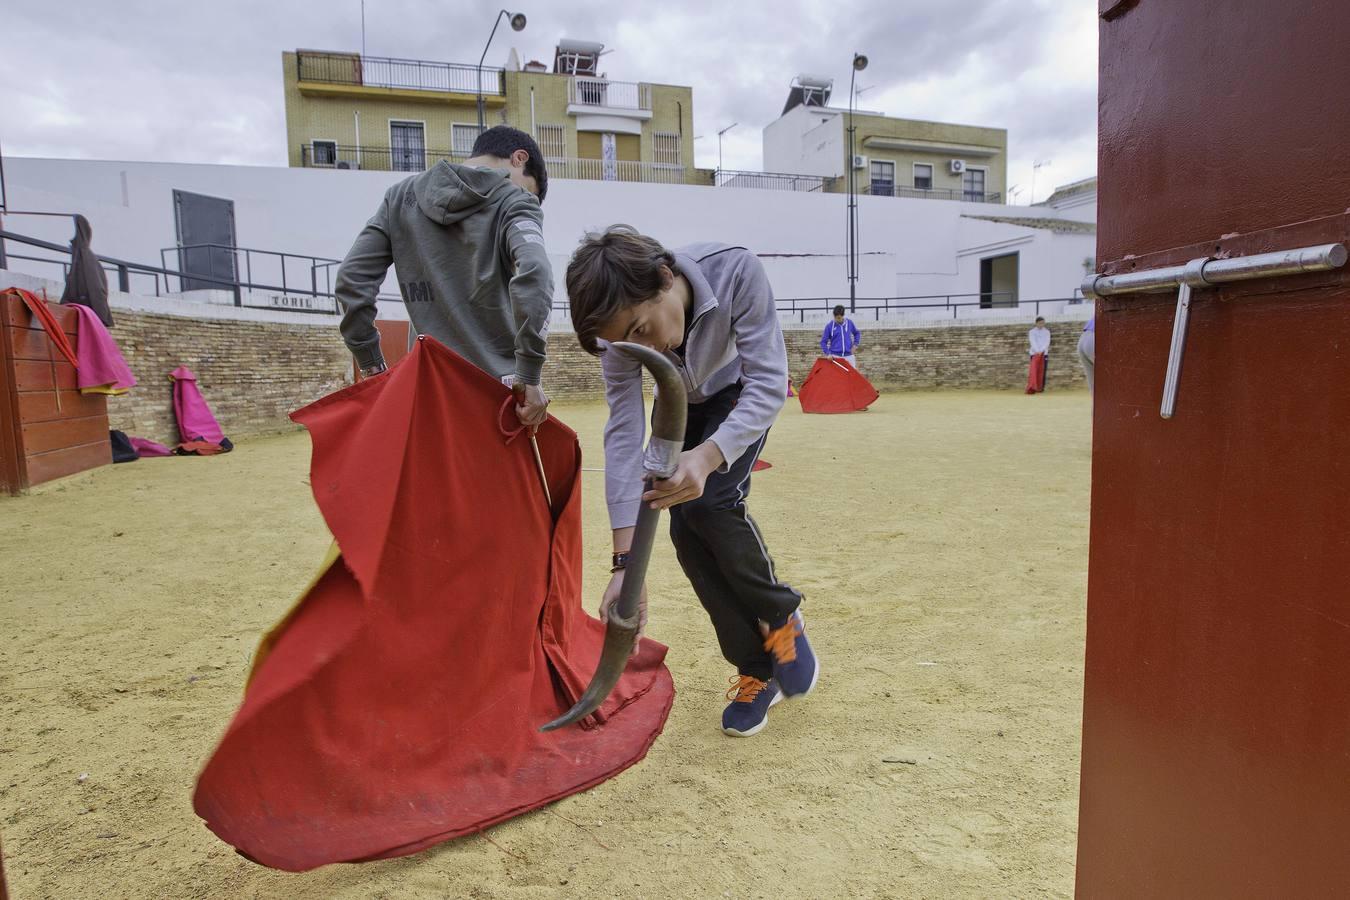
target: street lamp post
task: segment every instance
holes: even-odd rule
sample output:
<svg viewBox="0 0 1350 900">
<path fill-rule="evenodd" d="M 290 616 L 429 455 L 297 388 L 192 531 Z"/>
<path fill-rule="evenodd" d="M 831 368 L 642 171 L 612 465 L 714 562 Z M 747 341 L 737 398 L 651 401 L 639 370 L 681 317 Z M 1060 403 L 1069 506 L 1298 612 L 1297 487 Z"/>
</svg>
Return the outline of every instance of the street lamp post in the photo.
<svg viewBox="0 0 1350 900">
<path fill-rule="evenodd" d="M 850 312 L 856 312 L 856 286 L 858 275 L 856 178 L 854 165 L 855 155 L 854 105 L 856 72 L 866 69 L 869 59 L 864 55 L 854 52 L 850 79 L 848 121 L 849 147 L 847 165 L 847 238 L 848 272 L 850 299 Z"/>
<path fill-rule="evenodd" d="M 503 16 L 508 16 L 512 30 L 520 32 L 526 27 L 526 16 L 521 13 L 512 14 L 503 9 L 499 13 L 495 20 L 494 25 L 477 67 L 477 113 L 479 133 L 483 133 L 485 126 L 485 106 L 482 85 L 482 71 L 483 63 L 493 38 Z"/>
<path fill-rule="evenodd" d="M 722 136 L 727 132 L 736 127 L 739 123 L 733 123 L 717 133 L 718 141 L 718 167 L 717 171 L 719 180 L 721 177 L 723 164 L 722 149 Z"/>
</svg>

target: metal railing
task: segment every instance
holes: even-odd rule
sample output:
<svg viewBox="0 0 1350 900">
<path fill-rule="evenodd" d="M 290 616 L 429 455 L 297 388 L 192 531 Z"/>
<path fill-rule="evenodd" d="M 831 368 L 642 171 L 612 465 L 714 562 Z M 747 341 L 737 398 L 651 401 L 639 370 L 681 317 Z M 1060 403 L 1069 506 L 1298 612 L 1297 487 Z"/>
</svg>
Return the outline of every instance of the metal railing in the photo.
<svg viewBox="0 0 1350 900">
<path fill-rule="evenodd" d="M 978 292 L 970 293 L 873 298 L 858 298 L 849 316 L 861 312 L 872 312 L 876 322 L 885 313 L 936 311 L 950 312 L 953 319 L 958 318 L 961 309 L 1006 310 L 1031 308 L 1036 315 L 1040 314 L 1042 304 L 1073 304 L 1075 297 L 1047 298 L 1020 302 L 1012 292 Z M 800 322 L 804 322 L 807 313 L 830 313 L 837 304 L 849 309 L 850 301 L 848 297 L 817 297 L 813 298 L 776 298 L 775 302 L 780 316 L 797 316 Z M 1081 303 L 1081 297 L 1075 301 Z"/>
<path fill-rule="evenodd" d="M 675 184 L 685 184 L 687 176 L 686 167 L 677 165 L 634 161 L 567 158 L 546 161 L 549 178 Z"/>
<path fill-rule="evenodd" d="M 302 166 L 312 168 L 360 169 L 370 171 L 421 171 L 443 159 L 453 163 L 463 163 L 469 154 L 435 149 L 424 150 L 420 155 L 412 151 L 374 147 L 337 146 L 330 155 L 328 148 L 320 148 L 319 159 L 310 144 L 300 146 Z M 617 160 L 609 161 L 596 159 L 554 158 L 545 161 L 549 177 L 557 179 L 600 180 L 672 184 L 685 184 L 689 170 L 684 166 L 660 163 Z"/>
<path fill-rule="evenodd" d="M 877 196 L 906 197 L 910 198 L 955 200 L 968 202 L 991 203 L 1002 203 L 1002 194 L 997 192 L 980 192 L 961 189 L 942 189 L 920 188 L 902 185 L 895 185 L 884 182 L 872 182 L 865 187 L 859 189 L 861 193 Z"/>
<path fill-rule="evenodd" d="M 118 291 L 132 292 L 134 278 L 149 278 L 153 283 L 154 297 L 172 293 L 173 279 L 177 279 L 178 293 L 184 292 L 184 284 L 196 282 L 208 283 L 233 294 L 235 307 L 273 309 L 330 315 L 339 312 L 332 290 L 318 291 L 316 282 L 307 290 L 208 274 L 195 273 L 128 261 L 95 253 L 105 271 L 115 276 Z M 60 267 L 63 278 L 69 276 L 71 247 L 0 229 L 0 241 L 7 241 L 60 254 L 65 258 L 6 252 L 6 260 L 22 260 Z M 279 293 L 280 302 L 261 304 L 245 302 L 245 292 Z M 332 302 L 320 308 L 284 302 L 298 295 Z M 320 269 L 332 264 L 322 258 L 310 257 Z M 294 254 L 284 255 L 301 258 Z"/>
<path fill-rule="evenodd" d="M 320 146 L 317 153 L 311 144 L 304 144 L 300 146 L 302 167 L 313 168 L 330 168 L 375 171 L 399 171 L 416 172 L 427 168 L 444 159 L 454 163 L 463 163 L 471 153 L 440 149 L 392 149 L 388 147 L 339 145 L 332 148 Z"/>
<path fill-rule="evenodd" d="M 473 65 L 410 59 L 374 57 L 329 52 L 297 51 L 298 81 L 306 82 L 454 93 L 476 94 L 479 90 L 478 67 Z M 497 67 L 482 67 L 482 92 L 487 95 L 505 95 L 504 69 Z"/>
<path fill-rule="evenodd" d="M 716 170 L 714 174 L 714 184 L 719 187 L 726 187 L 803 192 L 823 192 L 832 178 L 822 176 L 728 170 Z"/>
<path fill-rule="evenodd" d="M 950 312 L 953 319 L 959 318 L 962 309 L 1003 310 L 1027 310 L 1040 316 L 1042 304 L 1067 304 L 1082 303 L 1082 297 L 1041 298 L 1036 300 L 1017 301 L 1011 292 L 990 292 L 879 298 L 859 298 L 849 316 L 871 312 L 876 322 L 886 313 L 921 312 L 927 310 Z M 807 313 L 829 315 L 836 305 L 843 305 L 847 311 L 850 304 L 849 298 L 818 297 L 814 298 L 775 298 L 778 316 L 785 318 L 796 317 L 804 324 Z M 570 315 L 570 302 L 562 301 L 553 303 L 552 313 L 565 316 Z M 976 298 L 967 301 L 960 298 Z"/>
<path fill-rule="evenodd" d="M 584 76 L 574 76 L 569 80 L 568 97 L 570 105 L 590 106 L 613 109 L 648 111 L 652 110 L 651 85 L 644 83 L 623 82 Z"/>
<path fill-rule="evenodd" d="M 340 264 L 341 260 L 309 255 L 234 246 L 216 243 L 201 243 L 160 249 L 161 268 L 168 270 L 167 253 L 177 254 L 178 270 L 188 280 L 201 280 L 213 283 L 236 280 L 239 286 L 281 292 L 277 307 L 289 309 L 308 308 L 293 298 L 307 296 L 313 299 L 332 299 L 334 295 L 332 284 L 333 266 Z M 280 281 L 280 286 L 254 282 L 255 258 L 261 258 L 259 278 Z M 188 261 L 208 264 L 207 277 L 199 276 L 200 266 L 195 264 L 189 273 Z M 239 279 L 241 255 L 244 277 Z M 322 311 L 337 312 L 335 301 L 333 307 Z M 240 300 L 240 290 L 235 288 L 236 301 Z M 221 265 L 221 261 L 228 261 L 229 265 Z"/>
</svg>

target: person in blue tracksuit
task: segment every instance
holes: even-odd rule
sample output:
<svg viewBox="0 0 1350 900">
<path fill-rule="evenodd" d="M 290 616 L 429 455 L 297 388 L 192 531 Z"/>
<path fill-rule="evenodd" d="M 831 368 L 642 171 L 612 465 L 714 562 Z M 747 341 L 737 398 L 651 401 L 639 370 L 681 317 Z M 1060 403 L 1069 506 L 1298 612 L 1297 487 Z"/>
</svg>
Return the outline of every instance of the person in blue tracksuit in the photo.
<svg viewBox="0 0 1350 900">
<path fill-rule="evenodd" d="M 857 368 L 856 360 L 854 354 L 861 344 L 859 332 L 852 320 L 845 317 L 845 307 L 837 304 L 833 310 L 833 318 L 826 326 L 822 333 L 820 344 L 822 355 L 829 357 L 839 357 L 847 361 L 852 367 Z"/>
</svg>

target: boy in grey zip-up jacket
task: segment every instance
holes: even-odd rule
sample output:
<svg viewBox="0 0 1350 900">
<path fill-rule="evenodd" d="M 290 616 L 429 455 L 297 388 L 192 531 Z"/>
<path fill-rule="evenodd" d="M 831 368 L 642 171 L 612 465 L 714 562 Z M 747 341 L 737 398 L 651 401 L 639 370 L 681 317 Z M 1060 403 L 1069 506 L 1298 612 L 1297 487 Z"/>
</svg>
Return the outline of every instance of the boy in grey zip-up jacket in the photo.
<svg viewBox="0 0 1350 900">
<path fill-rule="evenodd" d="M 602 601 L 602 618 L 619 593 L 640 503 L 671 510 L 670 534 L 680 563 L 712 621 L 724 657 L 738 669 L 722 718 L 723 731 L 734 736 L 751 736 L 765 727 L 768 708 L 783 698 L 806 695 L 815 685 L 819 668 L 803 629 L 800 593 L 778 579 L 761 533 L 746 507 L 751 471 L 787 395 L 787 364 L 785 344 L 769 282 L 759 259 L 745 248 L 701 243 L 672 252 L 625 225 L 586 238 L 568 265 L 567 285 L 574 326 L 583 349 L 600 356 L 610 414 L 605 431 L 606 493 L 614 539 L 613 576 Z M 662 352 L 675 364 L 685 383 L 689 403 L 685 442 L 676 473 L 644 493 L 641 461 L 645 422 L 641 366 L 626 355 L 605 350 L 614 341 L 632 341 Z"/>
<path fill-rule="evenodd" d="M 535 141 L 519 130 L 500 125 L 480 134 L 468 162 L 458 165 L 443 161 L 392 186 L 338 269 L 335 293 L 344 310 L 340 331 L 364 375 L 374 375 L 386 369 L 375 322 L 377 293 L 392 263 L 413 329 L 436 339 L 494 377 L 525 386 L 523 404 L 516 409 L 524 424 L 537 425 L 546 417 L 547 400 L 540 386 L 552 300 L 552 275 L 543 240 L 541 203 L 547 189 L 547 172 Z"/>
</svg>

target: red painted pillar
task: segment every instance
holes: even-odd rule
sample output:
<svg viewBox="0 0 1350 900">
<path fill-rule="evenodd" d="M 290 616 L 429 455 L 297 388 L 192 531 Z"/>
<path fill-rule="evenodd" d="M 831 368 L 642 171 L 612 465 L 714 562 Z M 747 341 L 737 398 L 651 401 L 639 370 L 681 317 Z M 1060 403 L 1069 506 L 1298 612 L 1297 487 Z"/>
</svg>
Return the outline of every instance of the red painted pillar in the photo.
<svg viewBox="0 0 1350 900">
<path fill-rule="evenodd" d="M 1081 897 L 1317 897 L 1350 895 L 1350 276 L 1342 271 L 1242 283 L 1195 293 L 1175 419 L 1158 416 L 1176 296 L 1155 294 L 1105 298 L 1098 305 L 1091 540 L 1077 889 Z M 1114 273 L 1177 264 L 1202 256 L 1242 255 L 1350 239 L 1350 115 L 1344 111 L 1350 76 L 1350 15 L 1339 0 L 1103 1 L 1100 30 L 1099 271 Z"/>
</svg>

